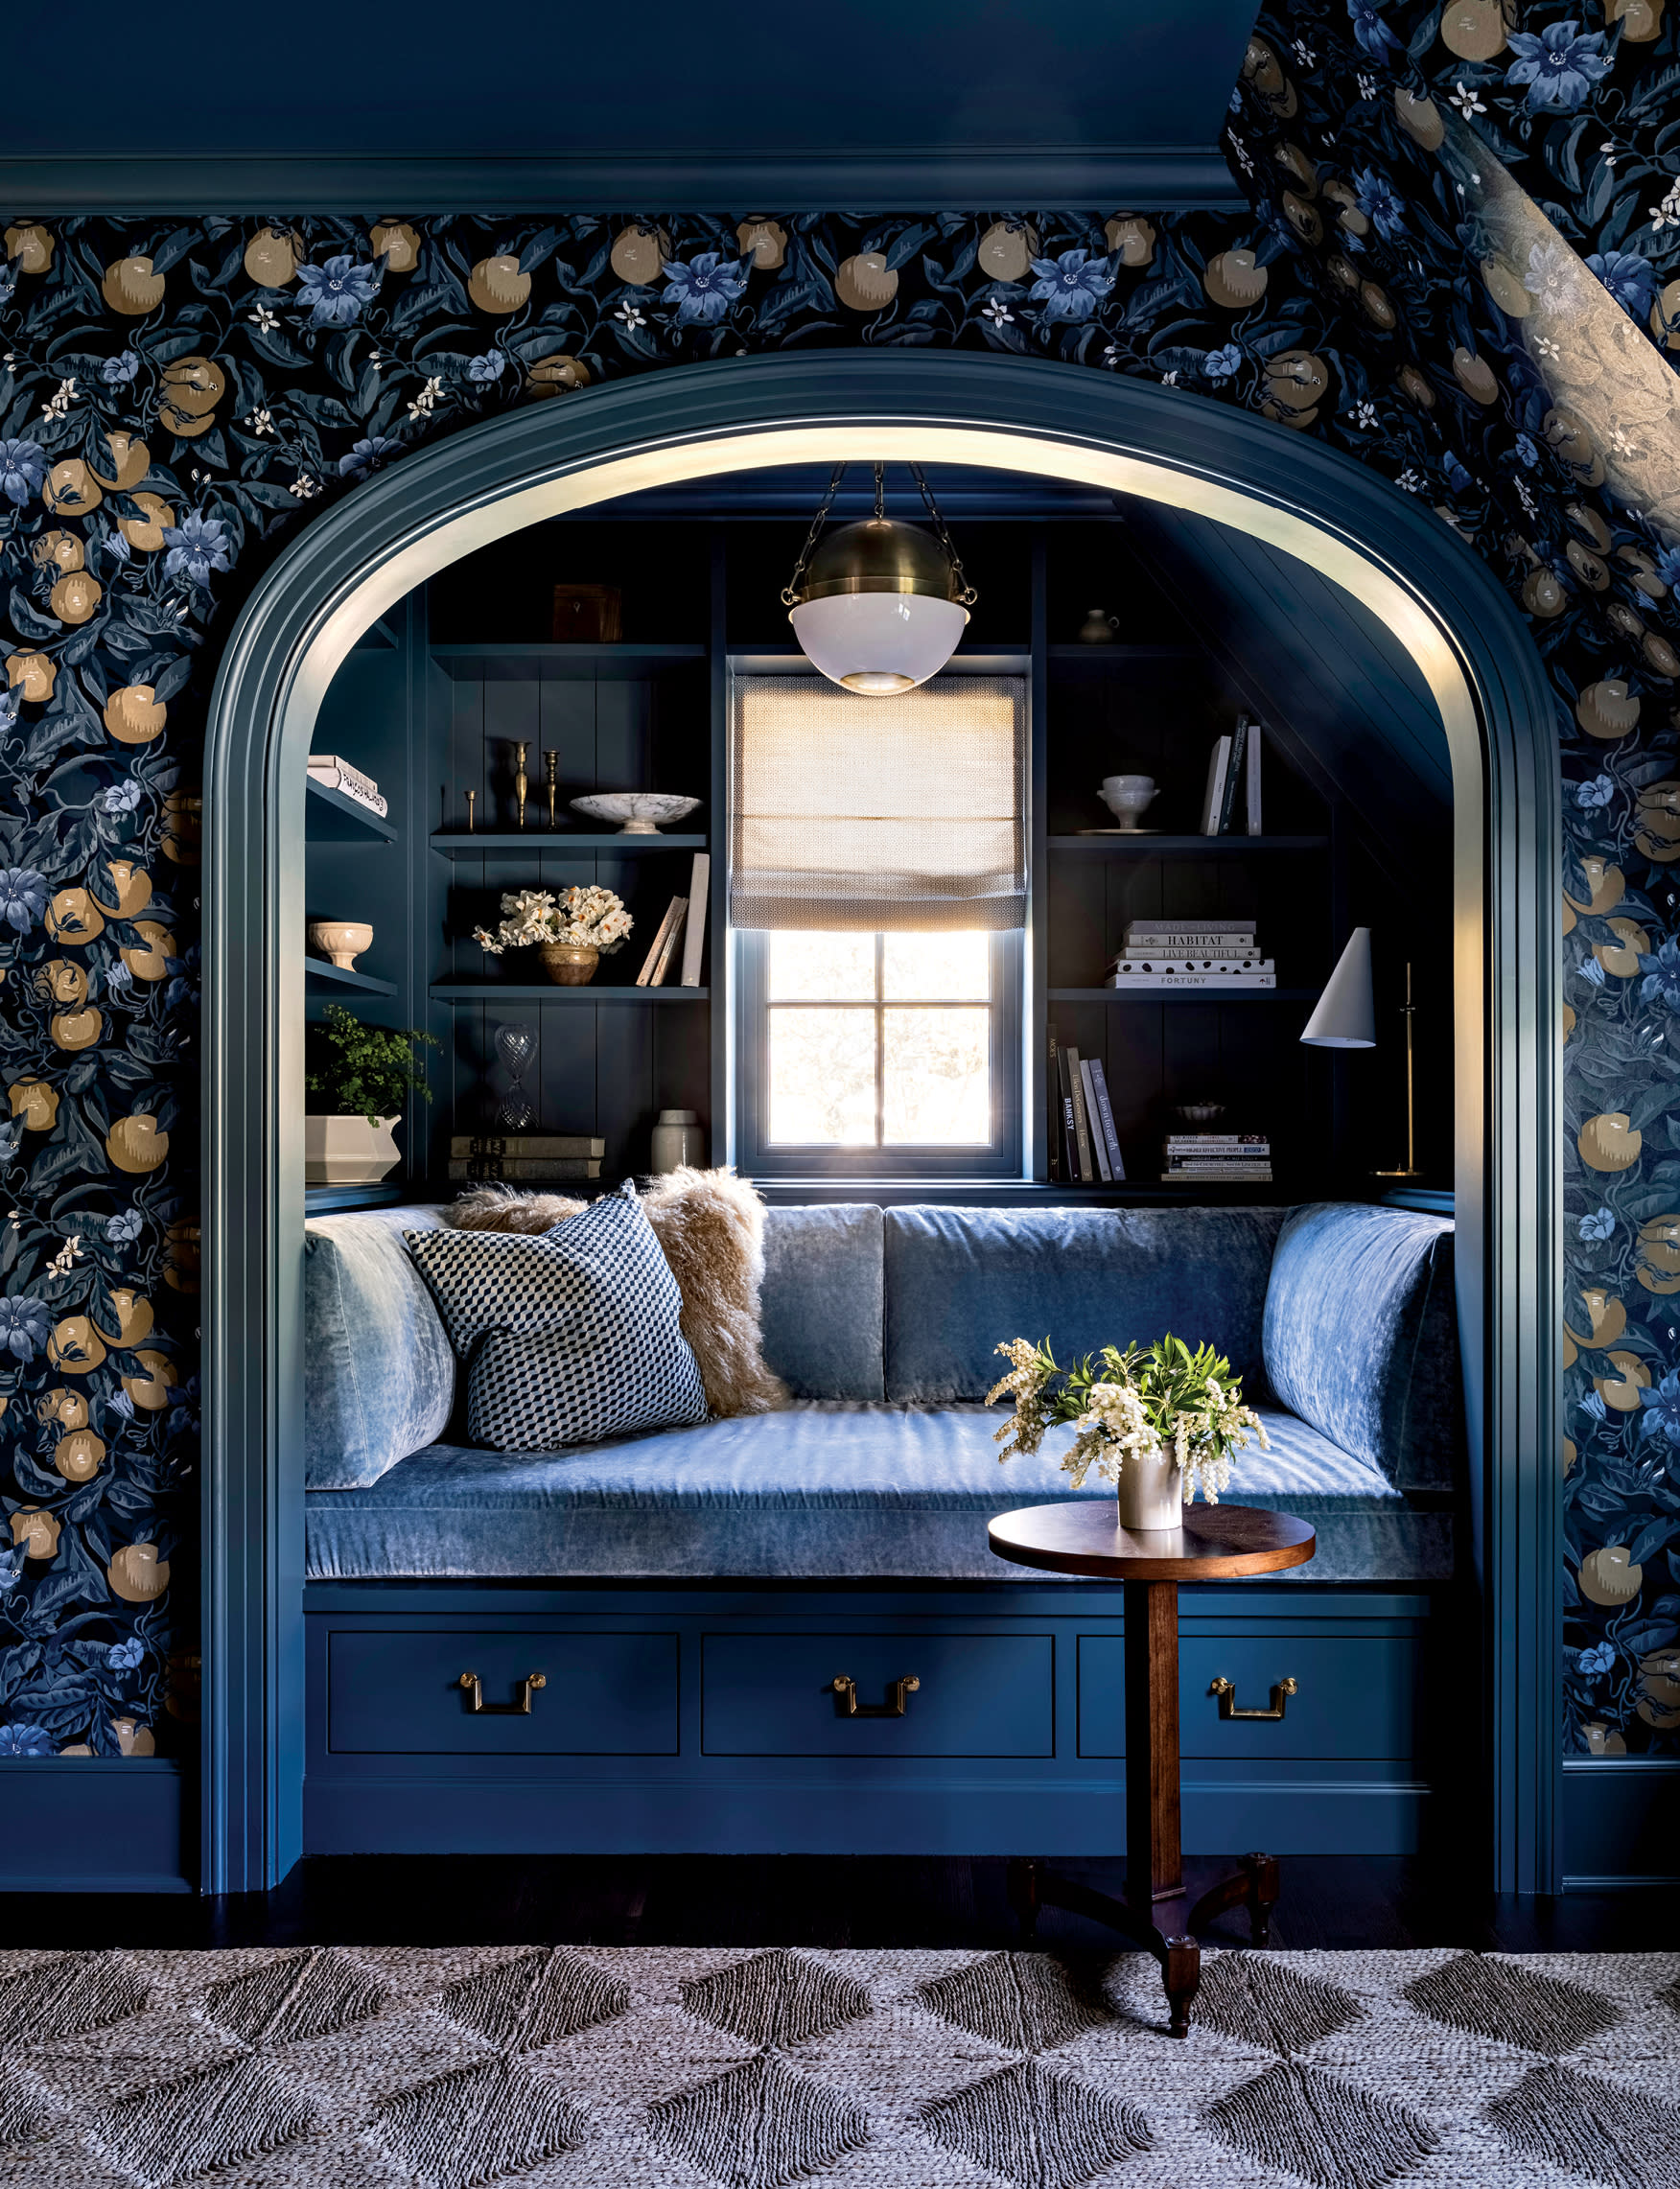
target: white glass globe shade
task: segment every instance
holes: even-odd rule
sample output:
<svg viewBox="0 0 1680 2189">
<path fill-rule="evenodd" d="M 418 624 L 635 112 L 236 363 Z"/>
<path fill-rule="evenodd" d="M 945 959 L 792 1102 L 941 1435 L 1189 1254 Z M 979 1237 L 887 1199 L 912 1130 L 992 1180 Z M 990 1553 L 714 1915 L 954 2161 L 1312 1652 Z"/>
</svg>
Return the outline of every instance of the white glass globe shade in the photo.
<svg viewBox="0 0 1680 2189">
<path fill-rule="evenodd" d="M 790 611 L 789 618 L 802 650 L 824 675 L 851 691 L 872 696 L 892 696 L 916 687 L 943 668 L 956 648 L 969 615 L 959 603 L 920 594 L 870 592 L 836 594 L 801 603 Z"/>
</svg>

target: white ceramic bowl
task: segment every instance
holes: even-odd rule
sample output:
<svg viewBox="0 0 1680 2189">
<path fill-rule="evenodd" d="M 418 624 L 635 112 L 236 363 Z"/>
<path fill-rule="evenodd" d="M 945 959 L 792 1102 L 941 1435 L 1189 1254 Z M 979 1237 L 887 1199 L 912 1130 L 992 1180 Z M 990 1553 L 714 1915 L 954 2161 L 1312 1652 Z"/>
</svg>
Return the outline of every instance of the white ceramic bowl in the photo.
<svg viewBox="0 0 1680 2189">
<path fill-rule="evenodd" d="M 681 820 L 702 803 L 696 798 L 650 793 L 595 794 L 571 800 L 571 806 L 588 818 L 618 825 L 620 833 L 639 834 L 659 833 L 661 826 Z"/>
<path fill-rule="evenodd" d="M 341 968 L 352 969 L 356 958 L 369 949 L 375 932 L 370 923 L 318 920 L 308 923 L 308 938 L 313 947 Z"/>
<path fill-rule="evenodd" d="M 1135 828 L 1138 825 L 1138 818 L 1155 799 L 1157 790 L 1153 779 L 1142 775 L 1116 775 L 1104 779 L 1099 794 L 1122 828 Z"/>
</svg>

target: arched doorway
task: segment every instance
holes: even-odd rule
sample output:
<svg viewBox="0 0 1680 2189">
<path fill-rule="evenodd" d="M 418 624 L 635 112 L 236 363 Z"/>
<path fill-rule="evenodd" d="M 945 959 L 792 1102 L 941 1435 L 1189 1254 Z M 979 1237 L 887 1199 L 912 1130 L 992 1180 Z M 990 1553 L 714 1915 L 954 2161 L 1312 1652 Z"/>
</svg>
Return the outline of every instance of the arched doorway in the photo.
<svg viewBox="0 0 1680 2189">
<path fill-rule="evenodd" d="M 302 1123 L 284 1094 L 301 1075 L 303 998 L 282 941 L 302 931 L 303 759 L 327 684 L 361 632 L 414 585 L 460 556 L 544 518 L 628 493 L 733 470 L 852 456 L 963 463 L 1062 478 L 1166 503 L 1258 537 L 1354 593 L 1409 652 L 1437 703 L 1452 753 L 1455 822 L 1456 1153 L 1460 1319 L 1470 1419 L 1473 1560 L 1481 1582 L 1494 1886 L 1542 1892 L 1555 1885 L 1555 1609 L 1553 1560 L 1558 1212 L 1555 882 L 1559 831 L 1552 697 L 1520 618 L 1487 568 L 1430 512 L 1332 449 L 1155 384 L 1004 358 L 881 353 L 714 363 L 645 378 L 492 423 L 417 455 L 333 510 L 282 555 L 245 608 L 223 657 L 212 708 L 206 761 L 206 1121 L 203 1887 L 213 1892 L 260 1889 L 283 1876 L 299 1851 L 302 1699 L 301 1334 Z"/>
</svg>

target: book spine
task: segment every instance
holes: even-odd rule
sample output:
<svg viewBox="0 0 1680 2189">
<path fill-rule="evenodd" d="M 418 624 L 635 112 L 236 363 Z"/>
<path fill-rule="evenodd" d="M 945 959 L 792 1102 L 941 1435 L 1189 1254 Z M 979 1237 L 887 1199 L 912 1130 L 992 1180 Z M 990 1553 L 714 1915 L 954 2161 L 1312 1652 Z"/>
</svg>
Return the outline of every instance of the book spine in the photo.
<svg viewBox="0 0 1680 2189">
<path fill-rule="evenodd" d="M 1110 973 L 1144 976 L 1170 973 L 1202 973 L 1218 976 L 1250 973 L 1275 972 L 1275 961 L 1255 956 L 1173 956 L 1163 953 L 1153 957 L 1141 955 L 1112 962 L 1107 969 Z"/>
<path fill-rule="evenodd" d="M 649 985 L 681 899 L 673 896 L 656 932 L 635 985 L 642 986 Z"/>
<path fill-rule="evenodd" d="M 1260 723 L 1250 723 L 1246 777 L 1247 832 L 1251 836 L 1263 835 L 1261 766 L 1262 735 Z"/>
<path fill-rule="evenodd" d="M 1069 1060 L 1077 1060 L 1076 1053 L 1063 1048 L 1059 1053 L 1059 1075 L 1065 1176 L 1069 1182 L 1080 1182 L 1082 1177 L 1079 1160 L 1077 1122 L 1072 1093 L 1072 1072 Z"/>
<path fill-rule="evenodd" d="M 1046 1167 L 1049 1180 L 1060 1183 L 1062 1174 L 1061 1121 L 1061 1097 L 1058 1038 L 1055 1021 L 1050 1020 L 1047 1029 L 1048 1047 L 1046 1083 L 1047 1115 Z"/>
<path fill-rule="evenodd" d="M 376 790 L 365 789 L 359 783 L 337 780 L 336 774 L 311 770 L 311 780 L 334 790 L 383 818 L 388 815 L 388 801 Z"/>
<path fill-rule="evenodd" d="M 1231 973 L 1213 975 L 1199 972 L 1192 974 L 1162 974 L 1153 975 L 1116 974 L 1103 984 L 1108 988 L 1127 993 L 1144 994 L 1225 988 L 1254 990 L 1271 990 L 1276 988 L 1275 974 Z"/>
<path fill-rule="evenodd" d="M 710 894 L 710 854 L 702 851 L 693 856 L 683 953 L 680 986 L 699 987 Z"/>
<path fill-rule="evenodd" d="M 1256 930 L 1248 929 L 1234 932 L 1203 931 L 1157 932 L 1128 936 L 1124 946 L 1110 962 L 1118 962 L 1123 958 L 1155 955 L 1186 956 L 1253 956 L 1258 954 Z"/>
<path fill-rule="evenodd" d="M 1095 1095 L 1097 1114 L 1112 1177 L 1115 1182 L 1123 1182 L 1126 1176 L 1125 1167 L 1119 1145 L 1103 1061 L 1097 1059 L 1090 1064 L 1092 1088 Z"/>
<path fill-rule="evenodd" d="M 361 793 L 363 797 L 374 798 L 380 795 L 377 781 L 336 756 L 324 758 L 311 757 L 308 773 L 330 782 L 331 786 Z"/>
<path fill-rule="evenodd" d="M 604 1138 L 573 1135 L 458 1135 L 452 1137 L 450 1153 L 453 1159 L 498 1157 L 599 1159 L 605 1155 Z"/>
<path fill-rule="evenodd" d="M 1073 1106 L 1076 1141 L 1079 1158 L 1079 1175 L 1082 1182 L 1096 1182 L 1097 1176 L 1090 1141 L 1088 1121 L 1085 1109 L 1083 1078 L 1078 1051 L 1070 1049 L 1067 1053 L 1070 1064 L 1070 1093 Z"/>
<path fill-rule="evenodd" d="M 533 1183 L 590 1179 L 600 1176 L 600 1161 L 594 1159 L 481 1157 L 451 1160 L 449 1170 L 450 1180 L 523 1182 Z"/>
<path fill-rule="evenodd" d="M 1082 1089 L 1088 1129 L 1097 1174 L 1102 1182 L 1112 1182 L 1112 1174 L 1096 1109 L 1091 1061 L 1082 1059 L 1081 1067 Z"/>
<path fill-rule="evenodd" d="M 1172 937 L 1190 934 L 1215 934 L 1223 936 L 1251 934 L 1257 930 L 1257 919 L 1251 917 L 1211 918 L 1191 920 L 1141 920 L 1129 922 L 1123 931 L 1128 941 L 1144 936 Z"/>
<path fill-rule="evenodd" d="M 1226 1164 L 1193 1160 L 1188 1162 L 1171 1164 L 1167 1167 L 1171 1174 L 1182 1176 L 1271 1176 L 1272 1166 L 1267 1162 L 1241 1164 Z"/>
<path fill-rule="evenodd" d="M 1202 821 L 1201 834 L 1211 836 L 1219 834 L 1219 818 L 1222 810 L 1230 748 L 1229 736 L 1223 736 L 1215 743 L 1210 758 Z"/>
<path fill-rule="evenodd" d="M 1189 1175 L 1179 1172 L 1163 1172 L 1159 1180 L 1163 1183 L 1191 1183 L 1206 1186 L 1222 1182 L 1236 1184 L 1242 1183 L 1272 1184 L 1275 1183 L 1271 1171 L 1267 1169 L 1248 1172 L 1221 1174 L 1219 1178 Z"/>
<path fill-rule="evenodd" d="M 1238 789 L 1245 772 L 1248 733 L 1248 719 L 1240 715 L 1232 737 L 1222 793 L 1218 833 L 1223 835 L 1231 831 L 1235 811 Z"/>
<path fill-rule="evenodd" d="M 672 920 L 662 946 L 660 956 L 652 973 L 650 986 L 664 986 L 685 924 L 688 908 L 687 900 L 680 897 L 674 901 Z"/>
</svg>

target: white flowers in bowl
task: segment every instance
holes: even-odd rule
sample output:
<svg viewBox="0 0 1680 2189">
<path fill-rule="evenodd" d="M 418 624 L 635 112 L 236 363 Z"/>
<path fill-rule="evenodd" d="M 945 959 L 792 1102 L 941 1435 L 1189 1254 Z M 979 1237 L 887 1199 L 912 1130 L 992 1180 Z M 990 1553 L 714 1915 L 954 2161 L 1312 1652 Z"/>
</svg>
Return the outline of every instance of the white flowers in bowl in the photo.
<svg viewBox="0 0 1680 2189">
<path fill-rule="evenodd" d="M 605 955 L 618 950 L 633 929 L 633 919 L 617 894 L 599 885 L 575 885 L 558 894 L 530 890 L 502 894 L 500 902 L 503 918 L 495 933 L 475 926 L 474 938 L 485 951 L 499 955 L 506 949 L 546 944 L 557 944 L 595 949 Z"/>
<path fill-rule="evenodd" d="M 996 1433 L 1001 1459 L 1038 1453 L 1047 1429 L 1058 1423 L 1072 1423 L 1076 1437 L 1061 1463 L 1078 1489 L 1093 1466 L 1101 1478 L 1120 1482 L 1126 1471 L 1164 1462 L 1182 1477 L 1184 1498 L 1193 1502 L 1197 1486 L 1211 1504 L 1229 1484 L 1231 1454 L 1254 1438 L 1263 1449 L 1268 1443 L 1257 1413 L 1243 1402 L 1241 1381 L 1209 1344 L 1194 1350 L 1169 1334 L 1149 1346 L 1103 1347 L 1094 1367 L 1089 1356 L 1065 1370 L 1055 1362 L 1048 1338 L 1038 1347 L 1019 1338 L 996 1348 L 1013 1365 L 987 1396 L 990 1404 L 1008 1394 L 1015 1402 L 1013 1415 Z"/>
</svg>

